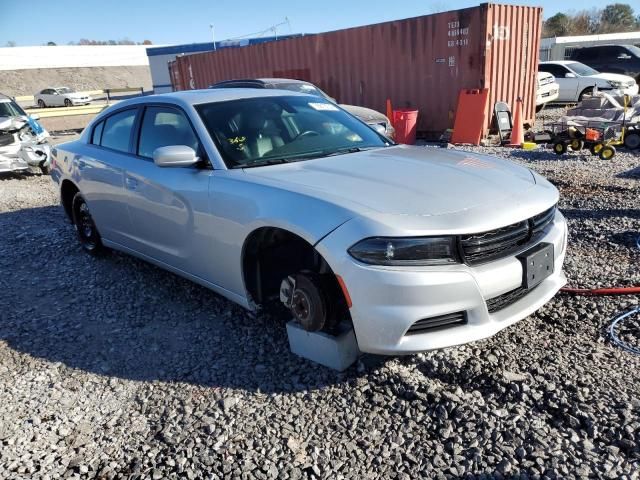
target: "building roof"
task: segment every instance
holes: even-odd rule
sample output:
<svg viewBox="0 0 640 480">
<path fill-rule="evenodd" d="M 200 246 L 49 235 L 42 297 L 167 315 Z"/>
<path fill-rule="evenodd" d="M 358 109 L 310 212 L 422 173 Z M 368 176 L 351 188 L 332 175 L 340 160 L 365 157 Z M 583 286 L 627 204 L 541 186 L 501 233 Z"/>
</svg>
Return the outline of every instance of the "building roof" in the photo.
<svg viewBox="0 0 640 480">
<path fill-rule="evenodd" d="M 635 31 L 633 32 L 629 32 L 593 35 L 571 36 L 545 38 L 541 39 L 540 46 L 542 48 L 547 48 L 555 44 L 564 44 L 588 42 L 601 42 L 624 43 L 635 40 L 640 41 L 640 31 Z"/>
</svg>

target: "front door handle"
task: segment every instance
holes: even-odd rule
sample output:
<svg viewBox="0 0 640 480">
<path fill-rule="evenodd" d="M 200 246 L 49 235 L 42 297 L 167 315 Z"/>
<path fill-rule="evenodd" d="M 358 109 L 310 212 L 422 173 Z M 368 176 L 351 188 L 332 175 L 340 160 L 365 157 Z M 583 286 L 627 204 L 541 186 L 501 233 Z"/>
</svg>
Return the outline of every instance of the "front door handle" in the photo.
<svg viewBox="0 0 640 480">
<path fill-rule="evenodd" d="M 127 189 L 131 190 L 135 190 L 137 188 L 138 184 L 137 180 L 131 177 L 126 177 L 125 181 L 125 185 Z"/>
</svg>

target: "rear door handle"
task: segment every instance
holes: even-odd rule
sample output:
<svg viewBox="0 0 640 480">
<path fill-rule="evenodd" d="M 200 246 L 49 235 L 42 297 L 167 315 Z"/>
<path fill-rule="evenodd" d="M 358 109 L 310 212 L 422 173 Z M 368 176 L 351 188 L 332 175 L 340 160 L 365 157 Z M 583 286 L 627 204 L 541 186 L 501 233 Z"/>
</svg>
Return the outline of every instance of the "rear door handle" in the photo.
<svg viewBox="0 0 640 480">
<path fill-rule="evenodd" d="M 131 177 L 126 177 L 125 181 L 125 185 L 127 189 L 134 190 L 137 188 L 138 184 L 137 180 Z"/>
</svg>

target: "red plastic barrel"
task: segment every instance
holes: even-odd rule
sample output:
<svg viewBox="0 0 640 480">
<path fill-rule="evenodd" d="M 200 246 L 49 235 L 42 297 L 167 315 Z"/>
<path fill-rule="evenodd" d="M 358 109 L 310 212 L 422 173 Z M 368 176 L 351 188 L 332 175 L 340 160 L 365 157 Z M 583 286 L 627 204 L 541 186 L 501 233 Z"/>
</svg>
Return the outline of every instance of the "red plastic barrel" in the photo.
<svg viewBox="0 0 640 480">
<path fill-rule="evenodd" d="M 416 127 L 419 110 L 403 109 L 398 109 L 393 111 L 393 123 L 395 130 L 395 141 L 404 144 L 415 144 L 416 138 Z"/>
</svg>

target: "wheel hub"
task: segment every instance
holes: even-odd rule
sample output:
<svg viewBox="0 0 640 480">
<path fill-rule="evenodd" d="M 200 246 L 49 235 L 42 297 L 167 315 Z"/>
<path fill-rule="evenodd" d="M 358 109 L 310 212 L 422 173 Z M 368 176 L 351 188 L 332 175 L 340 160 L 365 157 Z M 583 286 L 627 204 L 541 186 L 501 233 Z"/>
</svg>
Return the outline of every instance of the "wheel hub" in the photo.
<svg viewBox="0 0 640 480">
<path fill-rule="evenodd" d="M 304 321 L 308 319 L 310 315 L 311 307 L 311 302 L 305 293 L 297 289 L 293 294 L 291 306 L 291 310 L 294 315 L 298 321 Z"/>
</svg>

